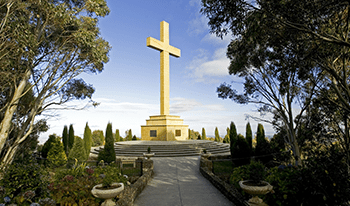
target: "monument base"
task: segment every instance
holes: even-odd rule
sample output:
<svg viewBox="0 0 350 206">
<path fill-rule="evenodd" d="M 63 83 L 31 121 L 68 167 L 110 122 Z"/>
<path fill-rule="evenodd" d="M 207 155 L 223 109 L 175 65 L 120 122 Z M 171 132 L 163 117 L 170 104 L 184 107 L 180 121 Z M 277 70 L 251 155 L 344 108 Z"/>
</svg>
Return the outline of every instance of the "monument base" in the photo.
<svg viewBox="0 0 350 206">
<path fill-rule="evenodd" d="M 159 141 L 166 141 L 187 140 L 188 138 L 188 125 L 183 125 L 183 121 L 184 120 L 180 119 L 180 116 L 168 115 L 160 115 L 156 116 L 150 116 L 150 120 L 146 120 L 146 125 L 141 126 L 141 140 L 145 140 L 150 141 L 148 140 Z"/>
</svg>

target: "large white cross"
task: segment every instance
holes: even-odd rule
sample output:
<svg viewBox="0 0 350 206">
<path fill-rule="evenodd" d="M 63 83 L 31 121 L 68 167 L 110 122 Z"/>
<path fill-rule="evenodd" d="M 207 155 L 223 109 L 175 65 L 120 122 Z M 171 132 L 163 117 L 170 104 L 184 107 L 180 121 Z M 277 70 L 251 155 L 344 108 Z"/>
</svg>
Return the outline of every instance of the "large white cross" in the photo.
<svg viewBox="0 0 350 206">
<path fill-rule="evenodd" d="M 163 115 L 169 115 L 169 54 L 175 57 L 180 57 L 180 49 L 174 47 L 170 45 L 169 44 L 169 25 L 167 22 L 163 21 L 160 24 L 160 41 L 151 37 L 147 37 L 147 46 L 157 50 L 160 51 L 160 114 Z"/>
</svg>

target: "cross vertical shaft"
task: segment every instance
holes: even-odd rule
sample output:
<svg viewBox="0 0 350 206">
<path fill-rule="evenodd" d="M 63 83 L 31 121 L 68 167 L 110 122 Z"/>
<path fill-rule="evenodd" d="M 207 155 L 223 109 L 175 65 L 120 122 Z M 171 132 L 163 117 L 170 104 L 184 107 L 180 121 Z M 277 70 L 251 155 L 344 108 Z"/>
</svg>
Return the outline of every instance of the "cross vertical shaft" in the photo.
<svg viewBox="0 0 350 206">
<path fill-rule="evenodd" d="M 160 24 L 160 41 L 150 37 L 147 38 L 147 46 L 157 50 L 160 51 L 160 114 L 163 115 L 169 115 L 169 54 L 176 57 L 180 57 L 180 49 L 178 49 L 174 47 L 169 45 L 169 25 L 167 22 L 163 21 Z"/>
</svg>

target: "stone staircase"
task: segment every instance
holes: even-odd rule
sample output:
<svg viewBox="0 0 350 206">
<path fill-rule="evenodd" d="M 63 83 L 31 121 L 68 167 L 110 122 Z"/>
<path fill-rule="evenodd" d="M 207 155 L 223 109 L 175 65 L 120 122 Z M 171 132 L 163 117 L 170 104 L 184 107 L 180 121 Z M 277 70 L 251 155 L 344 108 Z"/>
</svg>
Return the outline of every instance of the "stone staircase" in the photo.
<svg viewBox="0 0 350 206">
<path fill-rule="evenodd" d="M 220 143 L 207 140 L 189 140 L 185 141 L 137 141 L 119 142 L 115 143 L 114 147 L 116 152 L 116 156 L 125 157 L 142 157 L 143 153 L 147 153 L 147 148 L 150 147 L 151 149 L 151 153 L 155 153 L 155 157 L 170 157 L 191 156 L 195 156 L 200 155 L 202 150 L 206 149 L 208 153 L 215 154 L 225 154 L 230 153 L 229 144 Z M 90 151 L 94 154 L 97 154 L 104 147 L 99 147 Z"/>
</svg>

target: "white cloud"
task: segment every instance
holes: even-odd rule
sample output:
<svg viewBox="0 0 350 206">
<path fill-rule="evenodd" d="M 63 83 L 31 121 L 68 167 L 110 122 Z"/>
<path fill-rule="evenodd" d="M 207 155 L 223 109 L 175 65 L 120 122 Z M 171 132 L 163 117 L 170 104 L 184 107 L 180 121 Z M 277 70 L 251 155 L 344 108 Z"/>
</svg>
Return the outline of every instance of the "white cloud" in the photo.
<svg viewBox="0 0 350 206">
<path fill-rule="evenodd" d="M 199 102 L 194 99 L 189 99 L 178 97 L 176 98 L 171 98 L 170 111 L 171 114 L 175 114 L 187 112 L 192 112 L 192 111 L 204 113 L 208 112 L 217 111 L 224 111 L 226 110 L 223 105 L 217 104 L 213 104 L 205 105 Z"/>
<path fill-rule="evenodd" d="M 208 51 L 201 49 L 198 50 L 198 55 L 193 58 L 190 64 L 187 68 L 190 70 L 190 76 L 196 80 L 198 82 L 202 82 L 214 79 L 211 77 L 220 77 L 227 76 L 228 74 L 228 67 L 230 63 L 229 59 L 226 56 L 226 48 L 218 48 L 210 58 L 208 52 Z"/>
</svg>

